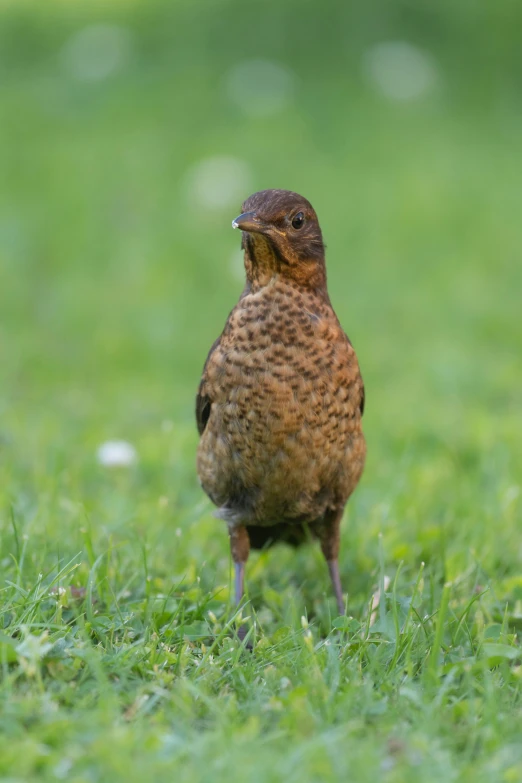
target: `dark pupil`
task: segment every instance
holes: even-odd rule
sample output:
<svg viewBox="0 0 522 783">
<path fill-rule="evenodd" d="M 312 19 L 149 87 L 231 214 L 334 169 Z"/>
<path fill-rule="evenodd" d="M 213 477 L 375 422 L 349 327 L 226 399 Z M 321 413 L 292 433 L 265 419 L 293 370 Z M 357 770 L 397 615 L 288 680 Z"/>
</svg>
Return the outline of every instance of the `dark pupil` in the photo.
<svg viewBox="0 0 522 783">
<path fill-rule="evenodd" d="M 304 216 L 302 212 L 300 212 L 296 214 L 292 220 L 292 225 L 294 229 L 298 229 L 301 228 L 304 222 Z"/>
</svg>

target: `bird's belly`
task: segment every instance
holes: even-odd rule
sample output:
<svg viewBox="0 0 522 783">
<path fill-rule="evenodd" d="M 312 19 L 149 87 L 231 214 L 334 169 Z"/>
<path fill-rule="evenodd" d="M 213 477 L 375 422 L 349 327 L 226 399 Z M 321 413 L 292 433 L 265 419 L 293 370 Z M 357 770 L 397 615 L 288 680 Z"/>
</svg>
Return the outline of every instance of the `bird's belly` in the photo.
<svg viewBox="0 0 522 783">
<path fill-rule="evenodd" d="M 360 415 L 335 378 L 324 378 L 320 385 L 309 383 L 306 378 L 276 378 L 269 374 L 256 380 L 254 393 L 249 386 L 240 384 L 230 391 L 225 400 L 214 404 L 209 422 L 201 440 L 198 453 L 198 471 L 203 488 L 218 506 L 232 509 L 242 521 L 270 525 L 285 519 L 313 520 L 322 515 L 328 507 L 345 502 L 358 481 L 364 462 L 364 442 L 360 425 Z"/>
</svg>

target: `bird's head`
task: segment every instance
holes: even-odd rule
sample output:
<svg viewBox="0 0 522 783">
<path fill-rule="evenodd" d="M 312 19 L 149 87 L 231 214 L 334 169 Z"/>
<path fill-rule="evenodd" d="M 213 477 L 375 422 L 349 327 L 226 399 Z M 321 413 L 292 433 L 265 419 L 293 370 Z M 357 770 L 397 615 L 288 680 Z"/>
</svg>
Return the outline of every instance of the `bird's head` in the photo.
<svg viewBox="0 0 522 783">
<path fill-rule="evenodd" d="M 291 191 L 271 189 L 258 192 L 249 197 L 242 205 L 242 212 L 231 224 L 243 231 L 242 246 L 245 251 L 245 265 L 248 282 L 252 285 L 265 285 L 275 274 L 290 279 L 299 285 L 320 289 L 326 286 L 326 278 L 324 254 L 325 250 L 320 227 L 315 211 L 305 198 Z"/>
</svg>

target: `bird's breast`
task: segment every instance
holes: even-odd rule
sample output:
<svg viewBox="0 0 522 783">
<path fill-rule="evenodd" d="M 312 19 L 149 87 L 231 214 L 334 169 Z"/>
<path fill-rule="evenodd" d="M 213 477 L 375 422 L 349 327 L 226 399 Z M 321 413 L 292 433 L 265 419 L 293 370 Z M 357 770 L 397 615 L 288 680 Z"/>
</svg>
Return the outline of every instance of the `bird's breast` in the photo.
<svg viewBox="0 0 522 783">
<path fill-rule="evenodd" d="M 268 296 L 246 295 L 231 314 L 221 340 L 206 368 L 206 387 L 213 402 L 209 421 L 200 445 L 199 466 L 204 484 L 228 487 L 224 494 L 232 494 L 230 487 L 248 488 L 251 500 L 259 492 L 259 508 L 289 501 L 295 516 L 331 485 L 333 492 L 350 493 L 336 486 L 352 482 L 345 469 L 360 437 L 360 374 L 354 351 L 339 325 L 329 303 L 302 294 L 281 292 L 275 289 Z M 213 498 L 219 505 L 223 498 Z"/>
<path fill-rule="evenodd" d="M 291 289 L 280 291 L 275 287 L 268 292 L 246 295 L 240 302 L 230 317 L 209 371 L 213 374 L 216 383 L 224 384 L 236 399 L 242 389 L 259 392 L 263 401 L 265 391 L 285 396 L 297 403 L 309 404 L 310 400 L 299 395 L 299 390 L 326 394 L 359 374 L 357 362 L 351 345 L 345 336 L 329 303 Z"/>
</svg>

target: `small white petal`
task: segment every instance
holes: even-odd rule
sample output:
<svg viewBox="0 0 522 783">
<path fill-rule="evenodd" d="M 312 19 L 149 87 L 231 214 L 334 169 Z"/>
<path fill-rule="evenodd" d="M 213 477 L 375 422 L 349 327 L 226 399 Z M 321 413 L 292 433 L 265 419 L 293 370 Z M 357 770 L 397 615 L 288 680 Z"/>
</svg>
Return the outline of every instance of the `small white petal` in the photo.
<svg viewBox="0 0 522 783">
<path fill-rule="evenodd" d="M 137 453 L 133 445 L 125 441 L 107 441 L 100 446 L 97 451 L 97 459 L 99 463 L 105 467 L 127 467 L 137 463 Z"/>
</svg>

